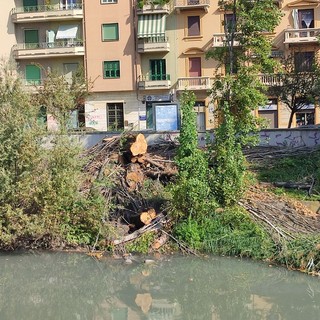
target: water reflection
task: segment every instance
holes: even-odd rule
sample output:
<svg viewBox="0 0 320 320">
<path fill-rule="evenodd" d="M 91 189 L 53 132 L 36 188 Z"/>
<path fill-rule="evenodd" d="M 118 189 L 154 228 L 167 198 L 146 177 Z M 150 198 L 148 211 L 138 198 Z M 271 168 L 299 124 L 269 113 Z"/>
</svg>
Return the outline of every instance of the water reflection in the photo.
<svg viewBox="0 0 320 320">
<path fill-rule="evenodd" d="M 0 256 L 0 320 L 23 320 L 64 319 L 117 320 L 175 320 L 180 319 L 205 320 L 257 320 L 291 320 L 307 318 L 311 320 L 319 319 L 320 311 L 320 294 L 319 279 L 294 272 L 290 272 L 282 268 L 269 267 L 264 264 L 225 258 L 214 258 L 202 259 L 178 256 L 161 258 L 154 264 L 143 264 L 143 258 L 137 258 L 132 265 L 126 265 L 121 261 L 109 260 L 97 261 L 90 257 L 78 254 L 13 254 Z"/>
</svg>

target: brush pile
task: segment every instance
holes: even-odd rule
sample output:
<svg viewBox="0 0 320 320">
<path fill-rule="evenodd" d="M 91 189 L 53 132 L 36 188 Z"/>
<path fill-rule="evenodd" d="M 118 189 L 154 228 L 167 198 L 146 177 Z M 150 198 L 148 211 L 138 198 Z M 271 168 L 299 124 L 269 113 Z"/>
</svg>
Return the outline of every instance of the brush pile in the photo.
<svg viewBox="0 0 320 320">
<path fill-rule="evenodd" d="M 88 160 L 84 168 L 88 178 L 84 183 L 81 190 L 84 193 L 88 193 L 94 188 L 98 188 L 101 193 L 112 206 L 110 212 L 110 219 L 115 223 L 120 234 L 122 236 L 149 225 L 156 219 L 157 221 L 162 216 L 161 209 L 161 201 L 156 196 L 152 199 L 152 194 L 157 188 L 167 184 L 170 180 L 177 172 L 173 159 L 175 155 L 176 145 L 172 142 L 162 142 L 155 145 L 148 145 L 146 138 L 143 134 L 137 134 L 125 133 L 120 135 L 104 139 L 86 151 L 84 155 Z"/>
<path fill-rule="evenodd" d="M 156 195 L 157 186 L 162 187 L 172 180 L 177 173 L 177 169 L 173 160 L 176 153 L 177 145 L 173 142 L 165 142 L 149 145 L 143 134 L 124 133 L 120 135 L 104 139 L 86 151 L 85 156 L 89 159 L 83 170 L 88 173 L 88 178 L 82 186 L 82 192 L 87 193 L 94 188 L 98 188 L 101 193 L 112 206 L 110 210 L 110 219 L 117 229 L 118 235 L 122 240 L 115 240 L 114 244 L 122 243 L 136 238 L 144 232 L 157 229 L 165 217 L 161 210 L 162 199 Z M 313 234 L 320 231 L 320 220 L 318 215 L 306 208 L 299 202 L 277 196 L 261 185 L 251 186 L 242 200 L 238 204 L 245 208 L 256 222 L 263 225 L 272 235 L 276 233 L 279 237 L 292 239 L 298 234 Z M 248 161 L 257 161 L 263 152 L 259 149 L 246 153 Z M 282 156 L 285 151 L 268 150 L 269 153 Z"/>
</svg>

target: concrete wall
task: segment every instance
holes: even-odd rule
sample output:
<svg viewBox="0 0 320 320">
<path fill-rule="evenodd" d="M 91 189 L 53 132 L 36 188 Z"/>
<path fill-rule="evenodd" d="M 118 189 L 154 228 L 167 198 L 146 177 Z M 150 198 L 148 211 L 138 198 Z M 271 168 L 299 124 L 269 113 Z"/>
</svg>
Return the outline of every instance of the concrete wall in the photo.
<svg viewBox="0 0 320 320">
<path fill-rule="evenodd" d="M 320 146 L 320 129 L 298 128 L 300 129 L 271 129 L 260 131 L 260 146 L 272 146 L 296 148 L 297 147 L 313 147 Z M 161 142 L 175 142 L 179 135 L 179 131 L 163 132 L 145 131 L 141 131 L 145 136 L 149 145 Z M 91 132 L 93 133 L 77 134 L 72 135 L 75 137 L 82 143 L 85 148 L 89 148 L 106 137 L 111 137 L 119 134 L 120 133 L 104 132 Z M 198 135 L 200 145 L 204 146 L 206 138 L 205 132 Z"/>
</svg>

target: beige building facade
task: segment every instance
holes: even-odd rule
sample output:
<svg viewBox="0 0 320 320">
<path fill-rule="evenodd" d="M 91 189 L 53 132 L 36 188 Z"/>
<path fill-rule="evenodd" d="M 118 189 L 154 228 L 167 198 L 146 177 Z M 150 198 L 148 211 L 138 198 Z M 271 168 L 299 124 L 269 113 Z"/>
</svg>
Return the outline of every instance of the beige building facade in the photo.
<svg viewBox="0 0 320 320">
<path fill-rule="evenodd" d="M 171 0 L 161 5 L 153 1 L 118 0 L 5 0 L 3 13 L 4 18 L 0 20 L 0 35 L 3 42 L 0 51 L 1 56 L 14 58 L 17 62 L 26 87 L 40 85 L 48 72 L 54 69 L 66 77 L 71 77 L 79 67 L 84 67 L 87 76 L 93 83 L 92 93 L 78 116 L 78 125 L 100 131 L 145 130 L 178 130 L 180 122 L 179 111 L 179 99 L 184 89 L 193 90 L 196 96 L 195 111 L 197 115 L 197 125 L 200 132 L 214 128 L 216 123 L 214 103 L 210 96 L 210 89 L 216 75 L 224 73 L 224 68 L 218 68 L 217 62 L 212 59 L 206 59 L 206 52 L 212 48 L 221 47 L 224 41 L 223 23 L 229 14 L 219 8 L 218 1 L 208 0 Z M 297 58 L 300 68 L 308 68 L 318 55 L 319 47 L 318 36 L 320 29 L 320 9 L 319 2 L 315 0 L 289 1 L 284 0 L 275 2 L 284 13 L 281 22 L 272 35 L 273 39 L 272 58 L 277 59 L 291 55 Z M 289 111 L 276 97 L 270 96 L 267 106 L 261 106 L 255 115 L 268 119 L 270 128 L 283 128 L 288 126 Z M 297 126 L 320 123 L 320 114 L 314 104 L 309 104 L 295 115 L 293 126 Z M 261 78 L 266 85 L 273 85 L 270 76 Z"/>
</svg>

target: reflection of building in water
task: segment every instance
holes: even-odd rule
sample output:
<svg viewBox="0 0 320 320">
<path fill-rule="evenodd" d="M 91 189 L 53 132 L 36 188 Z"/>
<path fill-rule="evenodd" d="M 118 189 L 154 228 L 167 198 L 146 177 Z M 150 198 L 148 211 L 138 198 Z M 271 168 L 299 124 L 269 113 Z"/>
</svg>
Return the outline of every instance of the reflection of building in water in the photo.
<svg viewBox="0 0 320 320">
<path fill-rule="evenodd" d="M 170 302 L 165 299 L 153 299 L 151 308 L 147 316 L 147 320 L 174 320 L 179 319 L 182 313 L 181 310 L 180 304 L 176 302 Z"/>
</svg>

